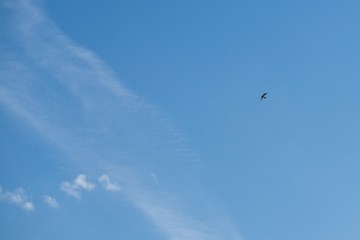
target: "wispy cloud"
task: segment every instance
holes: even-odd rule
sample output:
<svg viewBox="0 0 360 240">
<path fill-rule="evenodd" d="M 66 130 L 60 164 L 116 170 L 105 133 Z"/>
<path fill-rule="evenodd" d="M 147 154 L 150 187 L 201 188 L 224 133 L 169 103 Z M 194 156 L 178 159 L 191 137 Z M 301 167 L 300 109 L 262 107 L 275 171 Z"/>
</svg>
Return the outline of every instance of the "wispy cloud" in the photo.
<svg viewBox="0 0 360 240">
<path fill-rule="evenodd" d="M 4 200 L 14 204 L 22 208 L 24 211 L 29 212 L 34 211 L 35 209 L 34 204 L 29 200 L 29 196 L 27 195 L 25 190 L 21 187 L 20 187 L 18 188 L 17 188 L 13 191 L 7 191 L 3 192 L 2 188 L 0 188 L 0 200 Z"/>
<path fill-rule="evenodd" d="M 210 214 L 204 218 L 195 214 L 187 214 L 181 205 L 175 200 L 170 198 L 164 193 L 157 193 L 141 190 L 143 191 L 134 192 L 131 196 L 134 202 L 153 222 L 158 229 L 164 232 L 168 239 L 175 240 L 180 240 L 184 239 L 189 240 L 221 240 L 219 239 L 240 240 L 242 238 L 232 223 L 218 211 L 216 216 Z M 163 195 L 159 198 L 158 194 Z M 202 206 L 198 206 L 198 208 L 202 208 Z"/>
<path fill-rule="evenodd" d="M 87 180 L 86 175 L 82 174 L 80 174 L 72 181 L 66 181 L 61 183 L 60 185 L 60 189 L 67 193 L 67 194 L 76 198 L 79 199 L 81 198 L 81 193 L 80 195 L 81 190 L 91 191 L 97 186 Z"/>
<path fill-rule="evenodd" d="M 121 189 L 120 185 L 115 182 L 111 182 L 108 176 L 106 175 L 102 175 L 99 179 L 99 181 L 103 187 L 106 191 L 120 191 Z"/>
<path fill-rule="evenodd" d="M 59 206 L 59 205 L 56 199 L 50 196 L 46 195 L 44 196 L 43 197 L 43 201 L 49 206 L 53 208 L 58 208 Z"/>
<path fill-rule="evenodd" d="M 218 213 L 211 216 L 220 220 L 214 223 L 205 218 L 199 217 L 198 208 L 204 207 L 206 198 L 196 199 L 179 191 L 180 187 L 187 188 L 193 184 L 191 181 L 201 168 L 201 163 L 188 146 L 183 135 L 162 115 L 161 111 L 123 86 L 110 68 L 93 53 L 70 40 L 31 0 L 2 0 L 13 14 L 12 31 L 16 31 L 16 42 L 22 43 L 17 50 L 20 54 L 1 54 L 0 59 L 0 73 L 2 77 L 0 84 L 0 102 L 65 153 L 72 160 L 85 169 L 100 175 L 104 172 L 109 172 L 111 180 L 105 175 L 100 182 L 107 190 L 115 190 L 121 187 L 115 183 L 120 181 L 122 192 L 168 239 L 175 240 L 185 239 L 190 240 L 201 240 L 240 239 L 236 229 L 230 224 L 224 224 L 224 228 L 217 227 L 229 219 Z M 62 182 L 59 187 L 69 195 L 80 199 L 82 191 L 92 191 L 96 185 L 88 181 L 85 175 L 79 175 L 75 180 Z M 155 171 L 161 178 L 161 184 L 155 188 L 147 182 L 149 173 Z M 182 206 L 183 199 L 189 199 L 191 209 Z M 115 170 L 107 171 L 109 166 Z M 31 209 L 29 204 L 26 208 Z"/>
</svg>

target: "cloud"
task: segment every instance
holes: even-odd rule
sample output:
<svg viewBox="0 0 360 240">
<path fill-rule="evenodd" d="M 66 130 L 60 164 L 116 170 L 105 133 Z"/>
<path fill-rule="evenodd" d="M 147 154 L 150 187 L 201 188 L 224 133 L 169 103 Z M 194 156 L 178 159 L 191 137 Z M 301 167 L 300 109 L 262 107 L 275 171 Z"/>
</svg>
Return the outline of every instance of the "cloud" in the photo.
<svg viewBox="0 0 360 240">
<path fill-rule="evenodd" d="M 21 187 L 17 188 L 12 192 L 11 191 L 7 191 L 3 192 L 2 188 L 0 186 L 0 200 L 5 200 L 22 208 L 24 211 L 29 212 L 34 211 L 35 209 L 34 205 L 29 199 L 28 195 L 27 195 L 25 190 Z"/>
<path fill-rule="evenodd" d="M 59 206 L 59 205 L 56 199 L 47 195 L 43 196 L 43 201 L 49 206 L 53 208 L 58 208 Z"/>
<path fill-rule="evenodd" d="M 175 240 L 179 240 L 183 239 L 190 240 L 206 240 L 229 239 L 239 239 L 241 238 L 223 237 L 218 236 L 218 229 L 212 229 L 203 221 L 198 220 L 190 215 L 185 214 L 177 209 L 176 204 L 170 205 L 170 202 L 161 200 L 157 198 L 153 198 L 152 193 L 143 192 L 137 196 L 133 199 L 136 204 L 149 218 L 153 220 L 154 225 L 164 232 L 168 239 Z"/>
<path fill-rule="evenodd" d="M 99 181 L 105 190 L 110 191 L 120 191 L 121 189 L 120 185 L 116 184 L 118 183 L 113 182 L 112 183 L 107 175 L 102 175 L 99 179 Z"/>
<path fill-rule="evenodd" d="M 86 176 L 82 174 L 78 175 L 77 177 L 74 181 L 74 186 L 77 187 L 84 189 L 88 191 L 90 191 L 94 189 L 95 188 L 95 184 L 91 183 L 86 180 Z"/>
<path fill-rule="evenodd" d="M 67 193 L 67 194 L 76 198 L 79 199 L 81 198 L 81 193 L 80 195 L 81 190 L 92 191 L 96 186 L 96 185 L 88 181 L 87 180 L 86 175 L 82 174 L 80 174 L 72 181 L 71 182 L 67 181 L 61 183 L 60 185 L 60 189 Z"/>
<path fill-rule="evenodd" d="M 191 195 L 179 191 L 180 187 L 187 189 L 194 184 L 189 176 L 201 167 L 198 160 L 186 143 L 183 136 L 163 115 L 159 109 L 133 93 L 122 85 L 114 72 L 95 54 L 70 40 L 42 11 L 32 0 L 7 0 L 8 8 L 14 15 L 11 31 L 16 31 L 16 42 L 21 44 L 18 48 L 19 56 L 10 53 L 11 57 L 5 60 L 5 54 L 0 54 L 0 73 L 2 77 L 0 83 L 0 103 L 58 148 L 75 164 L 87 170 L 100 173 L 107 172 L 122 184 L 123 195 L 146 216 L 152 224 L 171 240 L 185 239 L 190 240 L 199 240 L 240 239 L 236 229 L 230 224 L 221 229 L 217 225 L 199 217 L 198 208 L 205 206 L 208 199 L 191 199 Z M 75 180 L 62 182 L 59 187 L 70 196 L 80 199 L 82 191 L 90 191 L 95 188 L 95 184 L 88 182 L 85 175 L 79 175 Z M 148 183 L 150 171 L 156 171 L 161 177 L 161 184 L 156 184 L 156 190 Z M 116 189 L 120 187 L 105 175 L 100 182 L 105 188 Z M 190 198 L 191 210 L 180 206 Z M 228 218 L 216 214 L 212 214 L 221 222 L 226 222 Z M 171 192 L 176 200 L 167 197 Z M 107 166 L 117 170 L 108 171 Z M 26 208 L 31 209 L 31 205 L 27 204 Z M 157 176 L 153 175 L 155 182 Z M 142 176 L 147 176 L 145 181 Z"/>
</svg>

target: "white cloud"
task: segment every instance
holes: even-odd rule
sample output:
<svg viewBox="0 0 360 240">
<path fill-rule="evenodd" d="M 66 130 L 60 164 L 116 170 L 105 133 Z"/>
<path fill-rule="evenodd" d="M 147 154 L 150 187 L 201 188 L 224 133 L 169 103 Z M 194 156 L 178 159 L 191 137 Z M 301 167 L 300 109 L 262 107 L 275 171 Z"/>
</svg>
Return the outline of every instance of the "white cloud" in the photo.
<svg viewBox="0 0 360 240">
<path fill-rule="evenodd" d="M 25 202 L 21 207 L 26 211 L 33 211 L 35 208 L 32 202 Z"/>
<path fill-rule="evenodd" d="M 112 183 L 107 175 L 102 175 L 99 179 L 99 181 L 105 190 L 110 191 L 120 191 L 121 189 L 120 185 L 116 184 L 118 183 L 113 182 Z"/>
<path fill-rule="evenodd" d="M 58 208 L 59 206 L 59 205 L 56 199 L 50 196 L 46 195 L 42 197 L 44 198 L 43 199 L 45 203 L 49 206 L 53 208 Z"/>
<path fill-rule="evenodd" d="M 80 174 L 72 181 L 71 182 L 67 181 L 61 183 L 60 185 L 60 189 L 67 193 L 69 195 L 74 197 L 78 199 L 82 198 L 81 197 L 80 191 L 82 190 L 91 191 L 96 187 L 96 185 L 88 181 L 87 180 L 86 175 L 82 174 Z"/>
<path fill-rule="evenodd" d="M 95 184 L 91 183 L 86 180 L 86 176 L 82 174 L 80 174 L 75 180 L 74 182 L 75 186 L 79 186 L 77 187 L 82 188 L 88 191 L 90 191 L 94 189 L 95 188 Z"/>
<path fill-rule="evenodd" d="M 16 189 L 12 192 L 9 191 L 3 192 L 2 188 L 0 186 L 0 200 L 5 200 L 16 205 L 20 207 L 27 212 L 30 212 L 35 210 L 34 204 L 30 201 L 28 200 L 29 198 L 25 190 L 21 187 Z"/>
<path fill-rule="evenodd" d="M 74 185 L 69 182 L 64 182 L 60 184 L 60 189 L 67 193 L 69 195 L 79 199 L 81 198 L 80 194 L 76 188 L 75 189 Z"/>
</svg>

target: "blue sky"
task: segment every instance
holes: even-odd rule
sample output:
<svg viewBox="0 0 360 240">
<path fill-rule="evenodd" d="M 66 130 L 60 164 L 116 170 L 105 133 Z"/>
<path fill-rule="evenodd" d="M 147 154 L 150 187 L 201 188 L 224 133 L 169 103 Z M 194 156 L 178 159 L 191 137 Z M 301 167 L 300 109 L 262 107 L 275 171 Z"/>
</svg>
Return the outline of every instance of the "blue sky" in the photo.
<svg viewBox="0 0 360 240">
<path fill-rule="evenodd" d="M 0 229 L 0 239 L 90 239 L 248 240 L 359 239 L 360 207 L 359 119 L 358 103 L 360 48 L 359 14 L 360 4 L 356 1 L 201 1 L 99 1 L 67 0 L 61 1 L 1 0 L 0 15 Z M 268 92 L 268 98 L 260 103 L 260 94 Z"/>
</svg>

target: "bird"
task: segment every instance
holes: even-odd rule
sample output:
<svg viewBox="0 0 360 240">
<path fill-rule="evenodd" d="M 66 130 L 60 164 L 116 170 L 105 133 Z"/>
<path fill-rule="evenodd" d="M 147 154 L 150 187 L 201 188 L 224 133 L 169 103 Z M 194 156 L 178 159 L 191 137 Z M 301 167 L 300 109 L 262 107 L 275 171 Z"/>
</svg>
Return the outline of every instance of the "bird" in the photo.
<svg viewBox="0 0 360 240">
<path fill-rule="evenodd" d="M 264 99 L 266 99 L 266 95 L 269 93 L 263 93 L 261 96 L 260 102 L 261 101 Z"/>
</svg>

